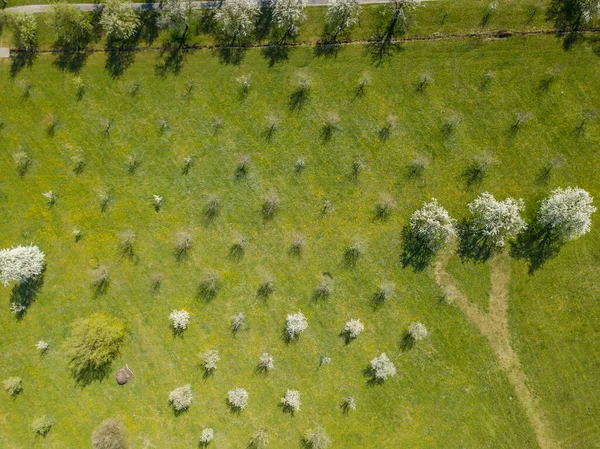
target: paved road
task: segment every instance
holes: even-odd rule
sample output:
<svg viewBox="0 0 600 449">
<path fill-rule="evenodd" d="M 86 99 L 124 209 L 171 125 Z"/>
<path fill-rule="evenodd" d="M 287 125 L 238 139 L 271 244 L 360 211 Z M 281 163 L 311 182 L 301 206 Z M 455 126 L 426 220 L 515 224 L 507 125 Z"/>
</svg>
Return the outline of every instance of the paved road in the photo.
<svg viewBox="0 0 600 449">
<path fill-rule="evenodd" d="M 50 4 L 44 4 L 42 5 L 26 5 L 4 8 L 5 11 L 19 12 L 40 13 L 46 12 L 50 8 Z M 222 2 L 218 1 L 191 1 L 192 9 L 216 8 L 220 6 Z M 137 10 L 147 10 L 158 9 L 160 3 L 130 3 L 131 7 Z M 91 12 L 98 8 L 102 8 L 102 4 L 84 3 L 75 3 L 74 6 L 83 11 L 87 12 Z M 329 0 L 307 0 L 307 6 L 321 6 L 329 4 Z M 373 4 L 386 3 L 391 0 L 356 0 L 360 4 Z"/>
</svg>

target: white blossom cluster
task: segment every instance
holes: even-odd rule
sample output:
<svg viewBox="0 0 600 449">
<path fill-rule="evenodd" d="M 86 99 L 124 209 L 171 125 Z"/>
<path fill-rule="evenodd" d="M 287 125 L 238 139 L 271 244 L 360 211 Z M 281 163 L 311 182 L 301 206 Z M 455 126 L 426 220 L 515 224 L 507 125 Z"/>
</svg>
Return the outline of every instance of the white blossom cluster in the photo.
<svg viewBox="0 0 600 449">
<path fill-rule="evenodd" d="M 190 2 L 187 0 L 163 0 L 160 4 L 159 12 L 160 12 L 157 23 L 160 28 L 172 28 L 174 32 L 181 34 L 186 31 L 188 13 L 191 8 Z"/>
<path fill-rule="evenodd" d="M 281 403 L 284 407 L 286 409 L 294 413 L 299 412 L 301 404 L 300 397 L 300 391 L 288 389 L 285 394 L 281 399 Z"/>
<path fill-rule="evenodd" d="M 162 206 L 164 200 L 163 196 L 157 195 L 153 195 L 153 198 L 152 203 L 156 209 L 160 209 Z"/>
<path fill-rule="evenodd" d="M 248 392 L 244 389 L 238 387 L 228 392 L 228 402 L 230 406 L 238 410 L 243 410 L 247 406 L 248 400 Z"/>
<path fill-rule="evenodd" d="M 355 410 L 356 408 L 356 399 L 350 396 L 346 396 L 344 399 L 344 401 L 343 405 L 345 409 L 351 410 Z"/>
<path fill-rule="evenodd" d="M 27 306 L 19 302 L 13 301 L 10 305 L 9 307 L 12 313 L 16 315 L 19 315 L 23 313 L 27 308 Z"/>
<path fill-rule="evenodd" d="M 212 441 L 214 437 L 214 430 L 211 428 L 206 428 L 202 431 L 199 442 L 202 445 L 206 445 Z"/>
<path fill-rule="evenodd" d="M 408 327 L 408 333 L 414 340 L 419 341 L 424 339 L 430 334 L 426 328 L 422 323 L 418 322 L 412 322 Z"/>
<path fill-rule="evenodd" d="M 41 353 L 43 353 L 47 351 L 49 347 L 49 344 L 43 340 L 41 340 L 37 342 L 35 346 Z"/>
<path fill-rule="evenodd" d="M 288 314 L 286 324 L 285 331 L 288 337 L 291 339 L 297 338 L 299 335 L 307 329 L 308 325 L 307 321 L 303 313 L 299 312 L 295 314 Z"/>
<path fill-rule="evenodd" d="M 522 199 L 507 198 L 502 201 L 497 201 L 492 194 L 485 192 L 467 206 L 473 215 L 472 224 L 477 232 L 490 241 L 493 246 L 502 247 L 505 243 L 505 239 L 522 231 L 527 227 L 525 221 L 521 218 L 520 213 L 524 208 L 524 203 Z"/>
<path fill-rule="evenodd" d="M 56 194 L 52 191 L 48 191 L 41 194 L 48 200 L 48 204 L 51 205 L 52 205 L 56 202 L 58 198 Z"/>
<path fill-rule="evenodd" d="M 374 358 L 370 363 L 370 367 L 372 371 L 375 378 L 382 381 L 387 379 L 388 377 L 392 377 L 396 375 L 396 370 L 395 366 L 389 359 L 385 353 L 383 353 L 379 356 Z"/>
<path fill-rule="evenodd" d="M 360 11 L 360 6 L 356 0 L 331 0 L 326 14 L 326 19 L 328 24 L 336 29 L 337 32 L 342 32 L 358 22 L 358 19 Z"/>
<path fill-rule="evenodd" d="M 306 5 L 306 0 L 272 0 L 273 22 L 276 27 L 282 30 L 287 34 L 292 36 L 297 34 L 299 29 L 299 25 L 305 18 L 304 9 Z"/>
<path fill-rule="evenodd" d="M 437 199 L 433 198 L 430 202 L 423 204 L 422 208 L 417 210 L 411 215 L 410 222 L 410 227 L 412 232 L 428 241 L 432 249 L 440 249 L 448 240 L 456 235 L 455 220 L 451 218 L 446 210 L 438 204 Z"/>
<path fill-rule="evenodd" d="M 175 411 L 179 411 L 186 410 L 190 406 L 193 399 L 193 392 L 190 385 L 188 384 L 177 388 L 170 392 L 169 397 L 169 401 Z"/>
<path fill-rule="evenodd" d="M 358 319 L 353 319 L 346 322 L 344 329 L 344 333 L 351 339 L 357 338 L 360 333 L 364 330 L 364 326 L 362 322 Z"/>
<path fill-rule="evenodd" d="M 584 22 L 586 23 L 590 22 L 593 17 L 600 15 L 600 0 L 579 0 L 575 3 L 581 12 L 581 16 Z"/>
<path fill-rule="evenodd" d="M 260 358 L 258 364 L 259 368 L 265 371 L 271 371 L 274 367 L 274 357 L 268 353 L 263 353 Z"/>
<path fill-rule="evenodd" d="M 172 322 L 173 330 L 185 330 L 188 326 L 190 318 L 190 314 L 184 310 L 173 310 L 169 316 L 169 318 Z"/>
<path fill-rule="evenodd" d="M 36 246 L 18 246 L 13 248 L 0 250 L 0 280 L 6 287 L 11 281 L 22 282 L 34 278 L 42 273 L 44 266 L 44 253 Z"/>
<path fill-rule="evenodd" d="M 597 208 L 592 205 L 593 199 L 587 191 L 576 187 L 574 188 L 568 187 L 564 189 L 559 188 L 551 192 L 549 196 L 542 201 L 538 216 L 538 220 L 541 225 L 552 229 L 562 237 L 567 240 L 571 240 L 589 232 L 591 227 L 591 214 L 595 212 Z"/>
<path fill-rule="evenodd" d="M 217 367 L 217 363 L 220 359 L 217 350 L 208 350 L 200 355 L 204 369 L 208 372 L 216 371 Z"/>
<path fill-rule="evenodd" d="M 215 19 L 224 34 L 234 40 L 239 37 L 243 38 L 251 34 L 254 28 L 255 21 L 260 11 L 259 3 L 255 0 L 228 0 L 218 9 L 215 15 Z"/>
<path fill-rule="evenodd" d="M 120 0 L 107 0 L 105 2 L 100 20 L 100 24 L 103 30 L 106 34 L 108 40 L 124 41 L 132 38 L 140 25 L 140 21 L 135 10 L 127 3 Z"/>
</svg>

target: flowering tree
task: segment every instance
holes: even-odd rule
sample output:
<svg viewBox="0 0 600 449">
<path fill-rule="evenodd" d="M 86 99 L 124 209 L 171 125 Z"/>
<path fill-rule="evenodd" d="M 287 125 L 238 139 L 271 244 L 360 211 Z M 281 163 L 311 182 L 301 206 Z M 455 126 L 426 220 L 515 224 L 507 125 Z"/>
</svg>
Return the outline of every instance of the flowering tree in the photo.
<svg viewBox="0 0 600 449">
<path fill-rule="evenodd" d="M 380 37 L 383 42 L 390 42 L 392 38 L 398 34 L 402 34 L 406 32 L 413 15 L 417 7 L 421 2 L 421 0 L 393 0 L 386 3 L 384 11 L 385 19 L 385 28 L 382 32 Z"/>
<path fill-rule="evenodd" d="M 283 397 L 282 397 L 280 402 L 284 408 L 284 410 L 291 412 L 292 414 L 298 412 L 300 409 L 301 404 L 300 397 L 300 391 L 288 389 Z"/>
<path fill-rule="evenodd" d="M 408 327 L 408 333 L 414 341 L 419 341 L 424 339 L 430 334 L 426 328 L 422 323 L 418 322 L 412 322 Z"/>
<path fill-rule="evenodd" d="M 9 22 L 12 27 L 13 33 L 13 42 L 16 48 L 20 50 L 30 51 L 35 49 L 37 46 L 37 21 L 35 17 L 32 13 L 24 12 L 19 12 L 15 13 L 10 13 L 9 18 Z"/>
<path fill-rule="evenodd" d="M 307 329 L 308 325 L 307 321 L 304 315 L 300 312 L 294 314 L 288 314 L 286 324 L 285 330 L 286 334 L 289 339 L 295 339 L 303 332 Z"/>
<path fill-rule="evenodd" d="M 410 224 L 404 231 L 404 249 L 402 257 L 404 266 L 411 264 L 416 269 L 423 269 L 428 265 L 440 249 L 446 244 L 448 240 L 456 235 L 455 220 L 451 218 L 446 210 L 438 204 L 437 200 L 434 197 L 430 202 L 424 203 L 422 207 L 414 212 L 410 218 Z"/>
<path fill-rule="evenodd" d="M 247 406 L 248 400 L 248 392 L 244 389 L 238 387 L 228 392 L 228 402 L 231 407 L 239 411 L 243 410 Z"/>
<path fill-rule="evenodd" d="M 211 428 L 206 428 L 202 430 L 202 431 L 199 443 L 202 447 L 207 445 L 213 440 L 214 436 L 214 430 Z"/>
<path fill-rule="evenodd" d="M 344 332 L 348 340 L 352 340 L 358 337 L 359 334 L 364 330 L 364 326 L 359 319 L 353 319 L 346 323 L 344 328 Z"/>
<path fill-rule="evenodd" d="M 192 402 L 193 398 L 193 392 L 190 384 L 188 384 L 177 388 L 170 392 L 169 397 L 169 401 L 171 405 L 176 412 L 180 412 L 184 410 L 188 409 Z"/>
<path fill-rule="evenodd" d="M 217 370 L 217 364 L 220 359 L 217 350 L 208 350 L 200 355 L 201 360 L 206 373 L 210 374 Z"/>
<path fill-rule="evenodd" d="M 159 26 L 164 29 L 170 29 L 176 35 L 180 37 L 182 44 L 184 41 L 189 28 L 188 16 L 191 9 L 191 4 L 189 0 L 165 0 L 160 2 L 159 15 L 157 22 Z"/>
<path fill-rule="evenodd" d="M 374 358 L 370 363 L 370 370 L 375 380 L 380 381 L 385 381 L 388 377 L 392 377 L 396 375 L 396 370 L 395 366 L 389 359 L 385 353 L 383 353 L 379 356 Z"/>
<path fill-rule="evenodd" d="M 73 5 L 61 2 L 51 4 L 47 14 L 47 22 L 53 32 L 56 44 L 65 48 L 78 50 L 84 48 L 89 43 L 93 36 L 93 28 L 91 23 L 86 14 Z"/>
<path fill-rule="evenodd" d="M 92 433 L 92 439 L 93 449 L 128 449 L 127 435 L 124 427 L 121 421 L 113 418 L 109 418 L 102 422 Z"/>
<path fill-rule="evenodd" d="M 331 0 L 327 9 L 326 18 L 327 26 L 331 33 L 333 40 L 335 40 L 338 35 L 346 32 L 351 27 L 359 21 L 360 5 L 356 0 Z"/>
<path fill-rule="evenodd" d="M 307 446 L 311 449 L 325 449 L 331 445 L 331 441 L 328 435 L 325 431 L 321 426 L 317 426 L 315 429 L 311 429 L 307 430 L 304 437 L 304 441 Z"/>
<path fill-rule="evenodd" d="M 187 311 L 183 310 L 173 310 L 169 316 L 169 318 L 172 322 L 173 329 L 176 331 L 182 331 L 186 329 L 189 323 L 190 315 Z"/>
<path fill-rule="evenodd" d="M 135 34 L 140 24 L 140 21 L 134 9 L 128 4 L 121 0 L 107 0 L 104 4 L 101 17 L 99 22 L 108 40 L 122 43 L 132 38 Z"/>
<path fill-rule="evenodd" d="M 224 36 L 231 39 L 231 45 L 238 39 L 243 39 L 248 37 L 253 32 L 256 19 L 260 11 L 259 3 L 255 0 L 228 0 L 226 3 L 225 1 L 215 14 L 215 20 L 219 25 Z"/>
<path fill-rule="evenodd" d="M 559 239 L 564 241 L 568 241 L 579 237 L 589 232 L 591 227 L 591 215 L 596 211 L 596 207 L 592 206 L 593 199 L 588 192 L 582 189 L 568 187 L 564 189 L 559 188 L 551 192 L 549 196 L 542 201 L 537 218 L 539 224 Z"/>
<path fill-rule="evenodd" d="M 274 357 L 268 353 L 263 353 L 260 358 L 258 364 L 258 368 L 262 371 L 267 372 L 271 371 L 274 367 Z"/>
<path fill-rule="evenodd" d="M 273 22 L 277 30 L 279 30 L 281 34 L 281 43 L 284 43 L 287 38 L 297 35 L 299 29 L 299 25 L 306 17 L 304 10 L 306 4 L 306 0 L 272 0 Z"/>
<path fill-rule="evenodd" d="M 44 340 L 40 340 L 35 344 L 36 349 L 38 349 L 40 353 L 44 354 L 48 349 L 49 348 L 49 344 L 45 341 Z"/>
<path fill-rule="evenodd" d="M 18 246 L 13 248 L 0 250 L 0 280 L 5 286 L 14 281 L 21 283 L 37 277 L 43 272 L 45 255 L 37 246 Z"/>
</svg>

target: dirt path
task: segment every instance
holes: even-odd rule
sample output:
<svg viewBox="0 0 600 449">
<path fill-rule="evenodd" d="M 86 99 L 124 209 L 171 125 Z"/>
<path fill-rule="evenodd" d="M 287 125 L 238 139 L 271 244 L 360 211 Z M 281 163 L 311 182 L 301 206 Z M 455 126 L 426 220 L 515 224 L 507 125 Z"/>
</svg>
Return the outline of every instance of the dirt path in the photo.
<svg viewBox="0 0 600 449">
<path fill-rule="evenodd" d="M 506 254 L 499 255 L 490 261 L 491 281 L 491 289 L 489 299 L 489 312 L 485 312 L 473 303 L 460 291 L 451 275 L 446 271 L 446 267 L 453 252 L 449 251 L 434 264 L 434 277 L 436 282 L 445 293 L 449 302 L 456 304 L 466 316 L 469 321 L 486 337 L 498 360 L 500 367 L 506 374 L 516 393 L 518 399 L 524 408 L 536 435 L 537 441 L 541 449 L 559 449 L 559 445 L 553 437 L 538 401 L 527 385 L 527 380 L 520 363 L 518 355 L 512 348 L 510 344 L 510 333 L 508 321 L 508 312 L 510 269 L 510 260 Z"/>
</svg>

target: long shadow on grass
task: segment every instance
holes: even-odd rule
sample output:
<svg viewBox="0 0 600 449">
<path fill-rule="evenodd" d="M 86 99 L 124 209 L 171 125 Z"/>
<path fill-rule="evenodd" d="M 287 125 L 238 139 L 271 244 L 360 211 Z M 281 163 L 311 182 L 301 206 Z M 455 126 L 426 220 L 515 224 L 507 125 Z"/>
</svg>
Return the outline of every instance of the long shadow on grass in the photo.
<svg viewBox="0 0 600 449">
<path fill-rule="evenodd" d="M 565 242 L 555 236 L 551 229 L 542 227 L 538 224 L 534 223 L 528 227 L 525 231 L 518 235 L 516 241 L 512 243 L 510 253 L 513 258 L 525 260 L 529 265 L 529 274 L 532 275 L 548 261 L 556 256 Z"/>
<path fill-rule="evenodd" d="M 10 297 L 10 301 L 11 305 L 16 306 L 15 311 L 16 320 L 21 320 L 27 312 L 28 308 L 32 305 L 43 286 L 44 282 L 44 278 L 45 266 L 44 270 L 41 274 L 34 278 L 27 280 L 15 285 L 12 289 Z"/>
<path fill-rule="evenodd" d="M 406 225 L 402 231 L 403 247 L 403 251 L 401 255 L 401 261 L 404 269 L 405 268 L 410 265 L 416 273 L 424 270 L 432 263 L 435 256 L 435 251 L 433 251 L 428 243 L 428 240 L 412 232 L 410 226 Z"/>
<path fill-rule="evenodd" d="M 463 263 L 469 261 L 477 263 L 484 263 L 490 259 L 494 254 L 498 252 L 498 248 L 490 240 L 490 239 L 477 230 L 470 221 L 465 220 L 458 226 L 459 244 L 457 253 Z"/>
<path fill-rule="evenodd" d="M 37 57 L 37 52 L 15 52 L 11 57 L 11 61 L 10 74 L 12 78 L 16 77 L 25 67 L 31 67 L 35 61 Z"/>
<path fill-rule="evenodd" d="M 94 382 L 103 380 L 110 374 L 112 362 L 110 362 L 96 366 L 89 365 L 83 366 L 71 367 L 71 373 L 77 385 L 83 388 Z"/>
<path fill-rule="evenodd" d="M 135 59 L 135 51 L 131 49 L 114 49 L 108 48 L 107 57 L 105 64 L 105 68 L 111 77 L 111 78 L 116 79 L 120 78 L 130 66 L 131 66 Z"/>
</svg>

